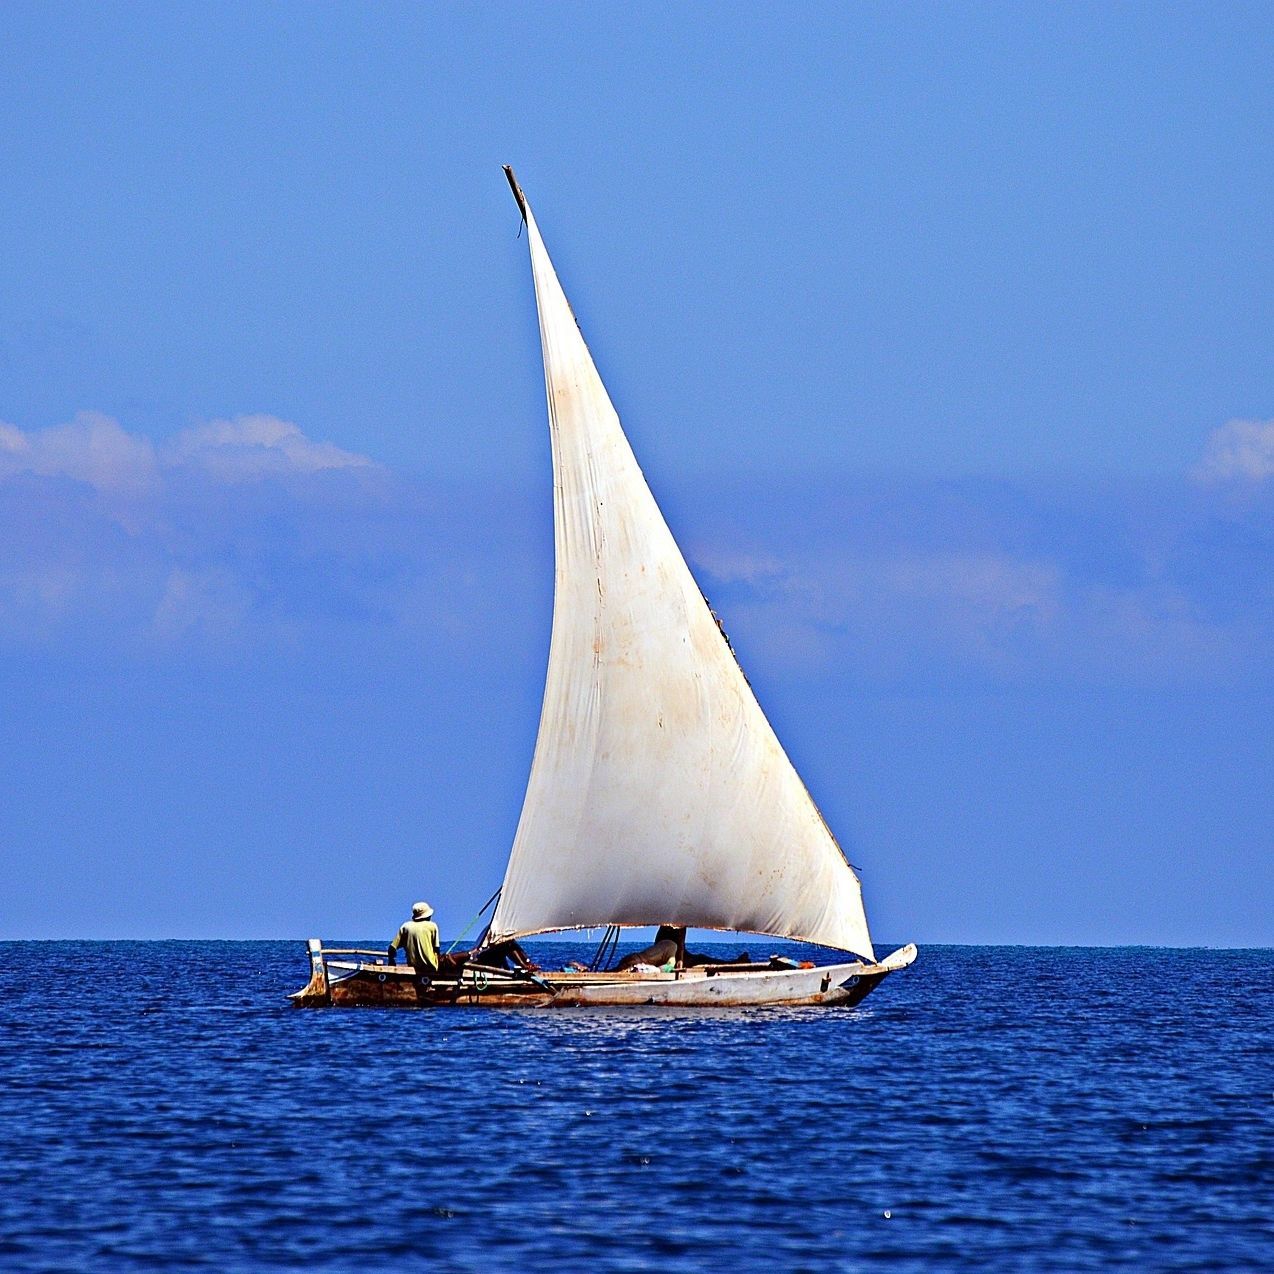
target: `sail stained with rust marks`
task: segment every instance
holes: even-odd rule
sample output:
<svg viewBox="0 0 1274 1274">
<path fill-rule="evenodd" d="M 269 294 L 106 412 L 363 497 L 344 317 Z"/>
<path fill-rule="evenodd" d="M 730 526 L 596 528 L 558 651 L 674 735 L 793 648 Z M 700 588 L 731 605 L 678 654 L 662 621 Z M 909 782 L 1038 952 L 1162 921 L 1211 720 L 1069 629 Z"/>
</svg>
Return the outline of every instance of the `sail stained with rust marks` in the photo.
<svg viewBox="0 0 1274 1274">
<path fill-rule="evenodd" d="M 551 642 L 542 715 L 525 799 L 489 940 L 576 927 L 672 924 L 790 936 L 873 957 L 859 883 L 764 716 L 646 484 L 566 299 L 528 205 L 508 173 L 526 221 L 543 352 L 554 472 L 555 586 Z"/>
</svg>

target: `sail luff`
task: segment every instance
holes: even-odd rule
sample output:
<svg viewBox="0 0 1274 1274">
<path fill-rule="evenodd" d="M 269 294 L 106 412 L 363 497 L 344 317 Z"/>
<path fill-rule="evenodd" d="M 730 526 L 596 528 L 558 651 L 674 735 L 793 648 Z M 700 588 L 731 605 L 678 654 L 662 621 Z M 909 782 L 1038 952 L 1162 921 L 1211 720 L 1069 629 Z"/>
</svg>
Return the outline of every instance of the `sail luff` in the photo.
<svg viewBox="0 0 1274 1274">
<path fill-rule="evenodd" d="M 545 369 L 554 477 L 555 584 L 553 625 L 541 721 L 525 800 L 489 940 L 563 928 L 668 923 L 797 937 L 870 956 L 872 951 L 857 881 L 770 727 L 670 533 L 638 466 L 561 288 L 528 203 L 510 170 L 505 170 L 527 226 Z"/>
</svg>

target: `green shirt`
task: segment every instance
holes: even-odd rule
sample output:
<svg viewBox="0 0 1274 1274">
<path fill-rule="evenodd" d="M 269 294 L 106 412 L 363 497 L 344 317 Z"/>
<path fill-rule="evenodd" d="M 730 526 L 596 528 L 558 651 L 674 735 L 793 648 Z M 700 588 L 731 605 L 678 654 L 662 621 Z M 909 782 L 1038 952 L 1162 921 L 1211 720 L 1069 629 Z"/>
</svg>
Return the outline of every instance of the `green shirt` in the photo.
<svg viewBox="0 0 1274 1274">
<path fill-rule="evenodd" d="M 437 925 L 429 920 L 410 920 L 403 925 L 388 948 L 391 961 L 400 947 L 405 951 L 408 962 L 418 974 L 437 974 L 439 962 L 439 931 Z"/>
</svg>

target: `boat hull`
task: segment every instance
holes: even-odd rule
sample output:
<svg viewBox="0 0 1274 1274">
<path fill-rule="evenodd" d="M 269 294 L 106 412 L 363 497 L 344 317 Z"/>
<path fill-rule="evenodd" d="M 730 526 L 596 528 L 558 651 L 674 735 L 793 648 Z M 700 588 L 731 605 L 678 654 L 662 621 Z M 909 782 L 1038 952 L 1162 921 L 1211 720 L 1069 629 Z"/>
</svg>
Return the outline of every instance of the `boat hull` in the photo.
<svg viewBox="0 0 1274 1274">
<path fill-rule="evenodd" d="M 421 1008 L 470 1007 L 515 1008 L 671 1007 L 678 1008 L 793 1006 L 852 1006 L 862 1001 L 885 977 L 914 961 L 917 949 L 909 944 L 879 963 L 857 961 L 804 968 L 712 966 L 664 974 L 548 972 L 534 975 L 469 966 L 455 979 L 423 979 L 404 966 L 328 960 L 317 940 L 310 940 L 311 982 L 290 999 L 300 1007 L 388 1007 Z"/>
</svg>

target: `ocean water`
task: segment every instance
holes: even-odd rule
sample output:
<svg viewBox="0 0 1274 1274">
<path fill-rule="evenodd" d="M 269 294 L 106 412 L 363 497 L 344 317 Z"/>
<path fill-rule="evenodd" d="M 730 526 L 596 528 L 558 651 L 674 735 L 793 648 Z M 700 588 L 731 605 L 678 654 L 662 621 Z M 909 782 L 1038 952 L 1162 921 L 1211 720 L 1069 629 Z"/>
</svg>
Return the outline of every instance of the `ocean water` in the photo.
<svg viewBox="0 0 1274 1274">
<path fill-rule="evenodd" d="M 1274 951 L 929 947 L 855 1009 L 671 1011 L 295 1010 L 283 998 L 308 978 L 303 943 L 0 943 L 0 1267 L 6 1270 L 625 1271 L 1269 1270 L 1274 1267 L 1274 1068 L 1271 1045 Z"/>
</svg>

